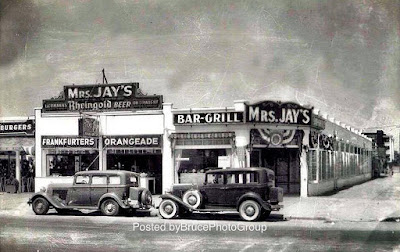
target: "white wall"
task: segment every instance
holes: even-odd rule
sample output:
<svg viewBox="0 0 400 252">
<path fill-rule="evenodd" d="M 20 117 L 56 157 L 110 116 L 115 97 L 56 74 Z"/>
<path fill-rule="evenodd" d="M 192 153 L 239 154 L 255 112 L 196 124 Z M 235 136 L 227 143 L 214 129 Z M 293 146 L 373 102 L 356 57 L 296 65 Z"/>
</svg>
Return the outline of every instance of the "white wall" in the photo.
<svg viewBox="0 0 400 252">
<path fill-rule="evenodd" d="M 150 114 L 148 115 L 120 115 L 116 116 L 110 115 L 105 116 L 102 130 L 103 135 L 133 135 L 156 134 L 164 134 L 164 119 L 162 114 Z"/>
<path fill-rule="evenodd" d="M 40 107 L 39 109 L 35 109 L 35 156 L 35 177 L 46 177 L 46 167 L 44 167 L 42 154 L 41 141 L 42 136 L 51 135 L 78 135 L 79 133 L 78 123 L 79 115 L 75 115 L 71 116 L 70 114 L 62 116 L 58 115 L 42 115 Z"/>
</svg>

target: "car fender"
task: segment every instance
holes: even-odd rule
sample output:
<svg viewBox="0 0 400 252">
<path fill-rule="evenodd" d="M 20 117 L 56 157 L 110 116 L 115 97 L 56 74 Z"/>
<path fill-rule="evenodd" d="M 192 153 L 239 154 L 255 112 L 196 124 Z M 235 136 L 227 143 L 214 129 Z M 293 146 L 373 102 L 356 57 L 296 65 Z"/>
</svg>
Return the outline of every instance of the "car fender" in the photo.
<svg viewBox="0 0 400 252">
<path fill-rule="evenodd" d="M 239 209 L 240 203 L 244 201 L 249 199 L 257 201 L 261 206 L 263 208 L 268 211 L 272 210 L 271 209 L 271 207 L 269 203 L 263 200 L 259 194 L 253 192 L 249 192 L 241 196 L 238 201 L 237 204 L 236 208 Z"/>
<path fill-rule="evenodd" d="M 99 200 L 98 204 L 98 208 L 100 209 L 102 201 L 107 198 L 110 198 L 116 201 L 119 205 L 121 207 L 125 209 L 129 208 L 130 206 L 126 204 L 114 193 L 107 193 L 103 195 Z"/>
<path fill-rule="evenodd" d="M 182 199 L 172 194 L 168 193 L 164 194 L 159 196 L 161 197 L 159 198 L 164 199 L 169 199 L 174 201 L 185 208 L 186 209 L 191 211 L 195 210 L 192 206 L 184 202 L 183 201 Z"/>
<path fill-rule="evenodd" d="M 52 206 L 56 208 L 62 209 L 66 208 L 66 206 L 60 202 L 59 202 L 48 195 L 44 192 L 39 192 L 37 193 L 36 193 L 31 197 L 27 203 L 30 205 L 31 205 L 36 198 L 41 197 L 46 199 L 50 204 Z"/>
</svg>

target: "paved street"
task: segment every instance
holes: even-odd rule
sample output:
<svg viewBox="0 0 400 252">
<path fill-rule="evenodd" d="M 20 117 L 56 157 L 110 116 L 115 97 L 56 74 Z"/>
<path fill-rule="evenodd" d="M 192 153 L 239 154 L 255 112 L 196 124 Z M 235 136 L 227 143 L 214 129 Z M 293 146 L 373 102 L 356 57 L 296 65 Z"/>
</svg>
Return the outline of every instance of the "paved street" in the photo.
<svg viewBox="0 0 400 252">
<path fill-rule="evenodd" d="M 53 210 L 47 216 L 35 216 L 24 200 L 30 195 L 22 194 L 18 195 L 0 194 L 0 251 L 64 251 L 68 248 L 73 250 L 88 251 L 179 251 L 202 251 L 206 250 L 223 251 L 400 251 L 400 210 L 399 198 L 400 174 L 398 173 L 391 177 L 377 179 L 328 196 L 303 199 L 291 197 L 286 197 L 284 210 L 273 215 L 266 221 L 251 223 L 241 221 L 237 215 L 224 216 L 207 214 L 193 216 L 189 219 L 165 220 L 145 214 L 138 217 L 119 216 L 115 217 L 104 217 L 97 212 L 87 213 L 73 212 L 67 215 L 57 215 Z"/>
<path fill-rule="evenodd" d="M 400 250 L 399 242 L 400 230 L 398 223 L 328 223 L 321 221 L 294 220 L 283 222 L 268 222 L 250 223 L 233 220 L 186 220 L 165 220 L 149 217 L 110 217 L 106 218 L 102 216 L 61 216 L 49 215 L 47 216 L 32 216 L 20 218 L 12 217 L 2 217 L 1 226 L 1 251 L 63 251 L 68 248 L 73 250 L 90 251 L 196 251 L 212 250 L 217 251 L 370 251 L 378 250 L 383 251 Z M 199 230 L 209 227 L 208 231 Z"/>
</svg>

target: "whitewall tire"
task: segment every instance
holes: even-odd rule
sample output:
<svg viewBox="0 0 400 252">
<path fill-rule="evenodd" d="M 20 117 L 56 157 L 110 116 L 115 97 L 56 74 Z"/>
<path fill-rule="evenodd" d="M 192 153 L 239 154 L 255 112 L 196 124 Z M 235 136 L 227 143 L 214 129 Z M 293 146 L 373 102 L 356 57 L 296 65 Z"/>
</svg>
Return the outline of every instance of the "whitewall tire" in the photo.
<svg viewBox="0 0 400 252">
<path fill-rule="evenodd" d="M 202 196 L 200 192 L 196 190 L 189 190 L 185 192 L 182 198 L 183 202 L 184 202 L 189 205 L 196 209 L 202 204 Z"/>
<path fill-rule="evenodd" d="M 256 201 L 252 200 L 246 200 L 242 202 L 239 207 L 239 212 L 240 216 L 243 220 L 250 221 L 255 221 L 259 219 L 261 215 L 261 207 Z"/>
<path fill-rule="evenodd" d="M 173 201 L 169 199 L 163 199 L 159 206 L 159 213 L 163 219 L 170 219 L 176 217 L 179 212 L 179 208 L 178 204 Z"/>
</svg>

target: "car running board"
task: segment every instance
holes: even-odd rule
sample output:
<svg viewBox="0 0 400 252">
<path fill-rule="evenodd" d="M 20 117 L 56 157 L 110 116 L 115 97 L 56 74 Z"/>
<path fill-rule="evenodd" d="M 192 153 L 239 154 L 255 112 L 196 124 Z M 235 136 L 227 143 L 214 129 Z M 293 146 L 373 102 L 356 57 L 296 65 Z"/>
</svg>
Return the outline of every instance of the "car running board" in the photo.
<svg viewBox="0 0 400 252">
<path fill-rule="evenodd" d="M 233 212 L 237 213 L 237 210 L 233 208 L 217 208 L 215 209 L 193 209 L 193 212 Z"/>
</svg>

